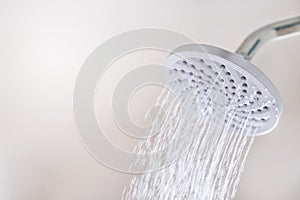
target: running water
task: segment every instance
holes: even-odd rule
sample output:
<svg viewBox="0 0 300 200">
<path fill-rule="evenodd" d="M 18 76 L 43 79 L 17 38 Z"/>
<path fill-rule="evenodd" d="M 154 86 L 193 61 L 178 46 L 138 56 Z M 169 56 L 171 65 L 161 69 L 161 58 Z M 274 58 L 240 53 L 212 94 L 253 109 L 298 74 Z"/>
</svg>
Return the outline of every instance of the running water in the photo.
<svg viewBox="0 0 300 200">
<path fill-rule="evenodd" d="M 171 73 L 171 81 L 168 87 L 161 95 L 158 99 L 158 103 L 161 107 L 153 121 L 150 133 L 155 136 L 148 139 L 142 144 L 136 147 L 136 152 L 141 154 L 150 153 L 148 157 L 143 159 L 137 160 L 132 167 L 142 166 L 146 169 L 150 169 L 153 165 L 162 167 L 158 170 L 138 175 L 132 180 L 130 186 L 123 191 L 123 200 L 186 200 L 192 200 L 233 199 L 235 195 L 237 186 L 244 167 L 246 158 L 254 139 L 255 128 L 249 120 L 251 113 L 247 113 L 247 117 L 242 118 L 237 122 L 236 116 L 239 116 L 234 105 L 235 100 L 233 97 L 230 103 L 226 103 L 225 98 L 225 93 L 222 86 L 212 85 L 209 89 L 200 81 L 195 84 L 195 79 L 184 75 L 184 71 L 174 69 Z M 207 96 L 207 90 L 211 91 Z M 216 87 L 213 91 L 211 87 Z"/>
</svg>

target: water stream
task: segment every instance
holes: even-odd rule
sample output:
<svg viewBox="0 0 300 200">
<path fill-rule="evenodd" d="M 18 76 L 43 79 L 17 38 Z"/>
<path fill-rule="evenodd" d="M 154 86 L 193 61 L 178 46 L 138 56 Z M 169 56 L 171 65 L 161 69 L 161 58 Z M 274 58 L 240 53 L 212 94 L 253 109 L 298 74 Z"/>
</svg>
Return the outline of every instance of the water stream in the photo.
<svg viewBox="0 0 300 200">
<path fill-rule="evenodd" d="M 153 153 L 145 159 L 137 160 L 132 167 L 142 166 L 146 169 L 154 164 L 160 166 L 158 170 L 137 175 L 132 180 L 129 186 L 124 189 L 122 200 L 214 200 L 233 199 L 236 193 L 238 183 L 245 164 L 245 160 L 253 142 L 255 130 L 247 123 L 252 113 L 248 113 L 247 117 L 240 119 L 239 123 L 233 122 L 236 112 L 233 98 L 231 104 L 225 104 L 225 96 L 221 86 L 216 90 L 212 90 L 209 95 L 203 91 L 211 88 L 202 88 L 201 84 L 193 84 L 193 79 L 183 78 L 180 73 L 172 70 L 171 80 L 175 80 L 169 83 L 169 89 L 165 90 L 158 99 L 158 103 L 161 107 L 153 121 L 150 132 L 155 136 L 148 139 L 140 145 L 135 148 L 136 153 L 146 154 Z"/>
</svg>

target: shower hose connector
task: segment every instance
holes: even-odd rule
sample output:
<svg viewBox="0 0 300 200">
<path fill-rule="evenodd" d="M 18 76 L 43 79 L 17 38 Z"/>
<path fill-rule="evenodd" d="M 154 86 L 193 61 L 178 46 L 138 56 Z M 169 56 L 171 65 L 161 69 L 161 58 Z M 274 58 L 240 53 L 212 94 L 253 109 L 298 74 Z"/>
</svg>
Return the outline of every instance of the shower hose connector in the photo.
<svg viewBox="0 0 300 200">
<path fill-rule="evenodd" d="M 273 23 L 262 27 L 252 33 L 245 39 L 236 52 L 237 53 L 242 55 L 245 59 L 250 60 L 251 60 L 260 47 L 269 41 L 286 38 L 287 37 L 292 36 L 297 34 L 300 35 L 300 16 L 293 18 Z"/>
</svg>

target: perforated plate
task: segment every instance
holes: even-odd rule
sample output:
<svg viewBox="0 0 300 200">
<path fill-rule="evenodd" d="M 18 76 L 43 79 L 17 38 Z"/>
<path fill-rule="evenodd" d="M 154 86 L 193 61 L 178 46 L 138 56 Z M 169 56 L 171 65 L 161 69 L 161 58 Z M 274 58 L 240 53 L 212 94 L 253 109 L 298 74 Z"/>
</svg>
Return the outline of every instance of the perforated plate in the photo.
<svg viewBox="0 0 300 200">
<path fill-rule="evenodd" d="M 256 135 L 266 134 L 276 127 L 280 117 L 282 110 L 281 102 L 279 94 L 277 90 L 273 84 L 264 73 L 248 61 L 244 59 L 241 55 L 235 54 L 219 48 L 206 45 L 192 44 L 177 48 L 166 60 L 165 64 L 173 69 L 175 73 L 180 73 L 182 77 L 190 79 L 189 84 L 193 84 L 193 88 L 202 88 L 203 91 L 198 91 L 208 96 L 212 94 L 212 90 L 217 90 L 224 94 L 225 99 L 224 103 L 228 106 L 234 107 L 234 115 L 231 120 L 232 126 L 241 126 L 246 121 L 242 119 L 247 119 L 245 126 L 256 129 Z M 229 117 L 225 117 L 225 122 L 229 121 Z"/>
</svg>

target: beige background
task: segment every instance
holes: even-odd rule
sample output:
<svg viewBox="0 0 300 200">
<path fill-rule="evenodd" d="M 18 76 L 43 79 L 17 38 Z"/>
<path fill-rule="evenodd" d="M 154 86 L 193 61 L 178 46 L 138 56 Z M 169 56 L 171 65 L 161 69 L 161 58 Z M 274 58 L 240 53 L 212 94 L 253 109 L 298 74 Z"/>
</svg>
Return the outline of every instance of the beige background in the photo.
<svg viewBox="0 0 300 200">
<path fill-rule="evenodd" d="M 210 44 L 234 51 L 246 35 L 261 25 L 278 20 L 300 15 L 300 0 L 246 0 L 184 0 L 154 0 L 150 1 L 136 0 L 105 1 L 67 0 L 41 1 L 1 0 L 0 5 L 0 103 L 0 200 L 103 200 L 120 199 L 123 188 L 130 179 L 129 175 L 116 172 L 99 164 L 84 150 L 76 133 L 72 113 L 72 96 L 75 79 L 81 65 L 94 48 L 113 35 L 128 30 L 144 27 L 158 27 L 178 31 L 201 43 Z M 253 61 L 257 65 L 272 79 L 282 95 L 284 112 L 278 127 L 269 135 L 257 138 L 248 159 L 236 199 L 241 200 L 300 200 L 300 104 L 300 36 L 271 43 L 262 49 Z"/>
</svg>

